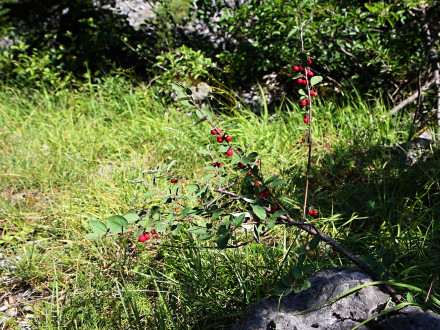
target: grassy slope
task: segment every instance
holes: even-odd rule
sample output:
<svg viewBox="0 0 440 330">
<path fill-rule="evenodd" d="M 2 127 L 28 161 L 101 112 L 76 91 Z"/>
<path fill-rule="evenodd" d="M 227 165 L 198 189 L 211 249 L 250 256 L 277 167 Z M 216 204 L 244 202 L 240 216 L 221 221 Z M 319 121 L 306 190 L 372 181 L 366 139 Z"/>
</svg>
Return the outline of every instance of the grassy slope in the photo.
<svg viewBox="0 0 440 330">
<path fill-rule="evenodd" d="M 39 326 L 46 328 L 126 328 L 130 324 L 140 327 L 187 327 L 204 328 L 230 325 L 248 304 L 272 295 L 276 283 L 292 262 L 288 257 L 285 264 L 281 264 L 290 244 L 299 245 L 302 239 L 294 229 L 276 229 L 271 239 L 264 239 L 266 246 L 254 244 L 243 248 L 223 251 L 200 249 L 175 249 L 157 246 L 152 242 L 145 246 L 135 243 L 130 236 L 91 241 L 82 238 L 88 230 L 88 221 L 126 213 L 135 197 L 147 191 L 148 187 L 135 182 L 147 169 L 176 160 L 175 170 L 188 181 L 198 180 L 206 162 L 195 150 L 211 141 L 206 124 L 193 126 L 194 118 L 173 109 L 164 109 L 149 91 L 141 87 L 132 87 L 110 79 L 99 85 L 89 85 L 75 91 L 43 91 L 28 93 L 4 87 L 0 94 L 0 203 L 1 253 L 8 262 L 2 273 L 11 277 L 14 284 L 0 288 L 5 293 L 26 286 L 38 294 L 49 293 L 33 304 Z M 395 118 L 380 119 L 385 110 L 380 105 L 368 106 L 362 100 L 352 100 L 342 107 L 329 100 L 316 109 L 316 133 L 312 190 L 320 189 L 314 200 L 321 214 L 318 226 L 360 255 L 370 255 L 382 262 L 391 278 L 428 290 L 439 259 L 438 226 L 434 219 L 439 213 L 439 171 L 435 164 L 438 154 L 430 161 L 421 161 L 409 169 L 388 157 L 383 147 L 404 140 L 408 128 Z M 281 192 L 293 207 L 301 205 L 304 183 L 305 146 L 302 142 L 302 116 L 294 106 L 293 111 L 258 117 L 243 110 L 222 118 L 223 125 L 238 124 L 231 130 L 235 143 L 258 151 L 262 158 L 263 170 L 267 175 L 281 173 L 289 181 Z M 320 256 L 313 258 L 312 263 L 315 268 L 333 265 L 348 265 L 345 260 L 322 249 Z M 159 239 L 163 243 L 177 245 L 185 241 L 195 246 L 201 244 L 186 234 L 172 238 L 165 235 Z M 166 188 L 168 178 L 158 179 L 158 188 Z M 137 200 L 136 205 L 148 206 L 149 201 Z"/>
</svg>

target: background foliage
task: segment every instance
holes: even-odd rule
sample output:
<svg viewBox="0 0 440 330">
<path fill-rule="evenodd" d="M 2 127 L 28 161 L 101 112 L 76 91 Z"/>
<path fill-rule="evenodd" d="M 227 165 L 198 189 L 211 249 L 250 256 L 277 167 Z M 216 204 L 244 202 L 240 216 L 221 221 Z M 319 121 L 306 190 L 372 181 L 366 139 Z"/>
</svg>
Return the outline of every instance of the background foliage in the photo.
<svg viewBox="0 0 440 330">
<path fill-rule="evenodd" d="M 183 231 L 175 235 L 158 235 L 143 245 L 129 235 L 85 241 L 84 235 L 90 231 L 89 221 L 106 221 L 111 214 L 126 214 L 131 208 L 150 209 L 156 200 L 144 197 L 150 188 L 142 184 L 146 172 L 176 162 L 173 168 L 179 179 L 197 184 L 207 173 L 207 158 L 196 151 L 210 142 L 209 126 L 194 126 L 195 114 L 188 108 L 170 102 L 169 83 L 179 81 L 187 86 L 207 81 L 222 97 L 223 111 L 212 111 L 219 123 L 229 129 L 235 142 L 244 148 L 250 145 L 261 155 L 261 170 L 268 177 L 279 174 L 288 181 L 278 191 L 289 211 L 299 214 L 304 192 L 306 157 L 303 118 L 295 91 L 270 113 L 263 102 L 260 116 L 248 110 L 232 93 L 274 71 L 288 82 L 302 46 L 299 41 L 300 23 L 308 21 L 304 27 L 305 51 L 313 60 L 313 71 L 325 77 L 326 86 L 322 87 L 316 100 L 311 183 L 315 204 L 319 211 L 318 228 L 361 257 L 383 277 L 415 286 L 400 291 L 407 298 L 439 312 L 439 276 L 440 152 L 433 144 L 411 166 L 406 162 L 409 146 L 400 142 L 412 139 L 413 117 L 411 111 L 389 116 L 389 108 L 426 81 L 430 73 L 418 13 L 412 8 L 425 5 L 438 52 L 439 3 L 435 1 L 251 1 L 167 0 L 156 2 L 155 15 L 136 30 L 128 24 L 127 18 L 107 9 L 114 1 L 68 0 L 56 1 L 4 0 L 0 12 L 0 210 L 0 276 L 0 296 L 16 298 L 18 308 L 15 317 L 4 316 L 6 326 L 14 327 L 31 312 L 35 328 L 209 328 L 230 327 L 251 303 L 276 295 L 279 284 L 289 280 L 289 273 L 301 257 L 305 263 L 304 276 L 320 268 L 350 264 L 347 259 L 319 243 L 310 252 L 305 249 L 311 238 L 294 229 L 276 227 L 269 235 L 260 237 L 262 243 L 226 250 L 207 249 L 208 244 Z M 421 107 L 428 118 L 434 99 L 429 91 Z M 155 187 L 164 191 L 169 187 L 169 175 L 158 176 Z M 223 171 L 232 171 L 232 165 L 224 162 Z M 201 27 L 187 35 L 188 26 Z"/>
</svg>

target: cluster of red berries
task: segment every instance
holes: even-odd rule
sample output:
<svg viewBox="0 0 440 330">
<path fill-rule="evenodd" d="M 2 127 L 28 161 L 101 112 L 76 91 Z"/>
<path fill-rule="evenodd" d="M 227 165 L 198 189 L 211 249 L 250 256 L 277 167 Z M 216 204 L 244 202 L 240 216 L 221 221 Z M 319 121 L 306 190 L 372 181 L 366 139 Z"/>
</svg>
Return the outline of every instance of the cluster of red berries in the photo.
<svg viewBox="0 0 440 330">
<path fill-rule="evenodd" d="M 147 240 L 151 239 L 151 236 L 152 235 L 156 234 L 156 232 L 153 228 L 153 230 L 151 230 L 151 234 L 150 236 L 150 233 L 144 231 L 144 233 L 140 235 L 138 239 L 140 243 L 141 242 L 145 242 Z"/>
<path fill-rule="evenodd" d="M 309 211 L 309 215 L 315 217 L 317 217 L 319 213 L 317 212 L 319 211 L 315 210 L 310 209 Z"/>
<path fill-rule="evenodd" d="M 304 123 L 308 123 L 310 119 L 310 118 L 307 114 L 304 119 Z"/>
<path fill-rule="evenodd" d="M 232 136 L 228 135 L 227 136 L 221 135 L 221 131 L 218 129 L 213 129 L 212 131 L 211 129 L 211 134 L 214 135 L 219 135 L 217 138 L 217 142 L 219 143 L 223 143 L 224 141 L 229 142 L 232 140 Z M 230 149 L 225 153 L 229 156 L 231 156 L 233 155 L 233 151 L 234 150 Z"/>
<path fill-rule="evenodd" d="M 300 101 L 301 106 L 311 105 L 310 104 L 310 100 L 308 99 L 304 99 Z"/>
<path fill-rule="evenodd" d="M 263 190 L 265 191 L 260 192 L 259 196 L 262 198 L 266 197 L 271 193 L 267 190 Z"/>
<path fill-rule="evenodd" d="M 219 162 L 215 162 L 211 164 L 213 165 L 211 166 L 215 167 L 219 167 L 219 168 L 223 166 L 223 164 Z"/>
<path fill-rule="evenodd" d="M 172 183 L 177 183 L 178 180 L 175 178 L 173 178 L 169 181 Z"/>
</svg>

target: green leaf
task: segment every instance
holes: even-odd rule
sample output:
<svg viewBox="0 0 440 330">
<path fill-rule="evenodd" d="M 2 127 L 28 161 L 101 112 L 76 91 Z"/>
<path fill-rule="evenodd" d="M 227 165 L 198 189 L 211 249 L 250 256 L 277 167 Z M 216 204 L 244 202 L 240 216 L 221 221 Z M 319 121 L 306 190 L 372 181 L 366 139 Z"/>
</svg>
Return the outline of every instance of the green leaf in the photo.
<svg viewBox="0 0 440 330">
<path fill-rule="evenodd" d="M 215 174 L 209 174 L 204 177 L 203 178 L 201 181 L 202 184 L 214 177 L 215 177 Z M 211 165 L 209 168 L 210 169 L 212 169 Z"/>
<path fill-rule="evenodd" d="M 252 152 L 246 157 L 250 160 L 253 160 L 258 157 L 258 153 L 254 152 Z"/>
<path fill-rule="evenodd" d="M 308 280 L 304 280 L 303 289 L 305 290 L 309 288 L 310 288 L 311 284 Z"/>
<path fill-rule="evenodd" d="M 182 224 L 176 224 L 178 225 L 174 225 L 170 228 L 172 229 L 171 232 L 172 235 L 176 235 L 180 232 L 182 228 Z"/>
<path fill-rule="evenodd" d="M 212 221 L 215 221 L 224 211 L 224 209 L 218 209 L 220 210 L 216 210 L 213 214 L 212 217 Z"/>
<path fill-rule="evenodd" d="M 182 94 L 185 89 L 183 86 L 177 83 L 170 83 L 171 86 L 173 90 L 177 91 L 178 92 L 182 92 Z"/>
<path fill-rule="evenodd" d="M 262 207 L 258 205 L 252 205 L 252 208 L 255 215 L 262 220 L 264 220 L 266 217 L 266 212 L 263 207 Z"/>
<path fill-rule="evenodd" d="M 219 227 L 217 231 L 217 235 L 223 235 L 228 233 L 228 229 L 227 229 L 226 225 L 222 224 L 224 225 L 219 226 Z"/>
<path fill-rule="evenodd" d="M 228 233 L 227 235 L 221 235 L 216 241 L 216 243 L 219 249 L 223 249 L 227 247 L 227 244 L 230 237 Z"/>
<path fill-rule="evenodd" d="M 172 222 L 170 221 L 174 220 L 175 216 L 173 213 L 169 213 L 165 221 L 168 222 Z"/>
<path fill-rule="evenodd" d="M 321 76 L 313 76 L 310 81 L 310 84 L 313 86 L 319 83 L 323 80 L 323 77 Z"/>
<path fill-rule="evenodd" d="M 247 157 L 243 157 L 245 158 L 242 158 L 238 161 L 245 165 L 249 164 L 250 163 L 250 159 Z"/>
<path fill-rule="evenodd" d="M 200 187 L 196 184 L 189 184 L 187 187 L 188 192 L 192 193 L 198 190 L 199 188 Z"/>
<path fill-rule="evenodd" d="M 289 273 L 297 280 L 301 278 L 302 277 L 302 273 L 300 269 L 297 267 L 293 267 L 290 271 Z"/>
<path fill-rule="evenodd" d="M 276 180 L 279 178 L 279 175 L 275 175 L 271 177 L 264 182 L 265 185 L 267 185 Z"/>
<path fill-rule="evenodd" d="M 147 192 L 140 197 L 144 198 L 149 197 L 155 195 L 159 193 L 155 191 L 150 191 L 148 192 Z"/>
<path fill-rule="evenodd" d="M 104 235 L 106 234 L 108 230 L 107 226 L 103 223 L 98 221 L 89 221 L 89 226 L 92 228 L 93 232 L 97 234 L 98 235 Z"/>
<path fill-rule="evenodd" d="M 276 224 L 276 218 L 271 218 L 266 224 L 268 228 L 273 228 Z"/>
<path fill-rule="evenodd" d="M 150 217 L 152 217 L 158 212 L 159 212 L 160 209 L 159 206 L 153 206 L 150 210 Z"/>
<path fill-rule="evenodd" d="M 273 188 L 283 184 L 287 181 L 284 179 L 278 179 L 276 180 L 275 181 L 271 183 L 271 187 L 273 187 Z"/>
<path fill-rule="evenodd" d="M 233 223 L 234 227 L 238 228 L 240 225 L 241 227 L 241 225 L 245 218 L 245 214 L 241 214 L 241 215 L 236 218 L 235 218 Z"/>
<path fill-rule="evenodd" d="M 224 153 L 228 151 L 229 150 L 229 146 L 227 145 L 222 145 L 218 148 L 218 152 L 220 153 Z"/>
<path fill-rule="evenodd" d="M 192 227 L 187 230 L 187 231 L 192 234 L 197 235 L 202 235 L 206 234 L 206 229 L 198 227 Z"/>
<path fill-rule="evenodd" d="M 130 212 L 125 215 L 124 214 L 124 218 L 128 221 L 126 222 L 131 223 L 138 221 L 140 217 L 138 213 L 132 212 Z"/>
<path fill-rule="evenodd" d="M 204 148 L 199 148 L 198 151 L 199 153 L 205 155 L 209 155 L 209 151 Z"/>
<path fill-rule="evenodd" d="M 194 126 L 195 126 L 205 121 L 205 120 L 209 117 L 205 115 L 205 116 L 202 117 L 197 120 L 194 124 Z"/>
<path fill-rule="evenodd" d="M 90 233 L 88 234 L 87 234 L 83 237 L 86 239 L 95 239 L 101 236 L 102 235 L 100 235 L 96 233 Z"/>
<path fill-rule="evenodd" d="M 206 240 L 211 238 L 215 235 L 211 234 L 206 234 L 208 235 L 203 235 L 198 238 L 203 241 L 204 240 Z"/>
<path fill-rule="evenodd" d="M 193 211 L 193 209 L 189 207 L 184 209 L 183 209 L 181 213 L 181 218 L 183 218 L 187 215 Z"/>
<path fill-rule="evenodd" d="M 292 281 L 287 277 L 289 276 L 283 276 L 281 279 L 282 286 L 283 284 L 286 287 L 291 287 L 292 285 Z"/>
<path fill-rule="evenodd" d="M 309 243 L 309 248 L 312 250 L 316 249 L 320 241 L 320 240 L 319 236 L 315 236 Z"/>
<path fill-rule="evenodd" d="M 107 219 L 107 225 L 110 230 L 110 232 L 115 233 L 120 233 L 123 231 L 123 227 L 126 227 L 128 224 L 127 220 L 122 216 L 118 215 L 114 215 L 116 216 L 111 216 L 111 217 Z"/>
<path fill-rule="evenodd" d="M 271 218 L 273 219 L 277 219 L 280 216 L 288 213 L 287 211 L 279 210 L 272 214 Z"/>
<path fill-rule="evenodd" d="M 301 89 L 297 92 L 299 92 L 299 94 L 303 96 L 307 96 L 307 95 L 303 89 Z"/>
<path fill-rule="evenodd" d="M 247 198 L 243 198 L 243 200 L 251 204 L 257 203 L 256 202 L 256 200 L 251 199 Z"/>
<path fill-rule="evenodd" d="M 155 226 L 156 230 L 160 233 L 162 233 L 166 232 L 166 231 L 170 225 L 170 223 L 164 222 L 162 223 L 156 223 Z"/>
</svg>

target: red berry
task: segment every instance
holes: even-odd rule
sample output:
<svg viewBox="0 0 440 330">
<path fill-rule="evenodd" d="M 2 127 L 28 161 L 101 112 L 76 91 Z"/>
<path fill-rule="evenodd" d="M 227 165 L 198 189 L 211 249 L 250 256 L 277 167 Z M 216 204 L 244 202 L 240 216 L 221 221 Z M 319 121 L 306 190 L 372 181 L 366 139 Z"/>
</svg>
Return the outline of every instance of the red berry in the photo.
<svg viewBox="0 0 440 330">
<path fill-rule="evenodd" d="M 232 156 L 233 154 L 233 150 L 229 149 L 226 153 L 228 156 Z"/>
<path fill-rule="evenodd" d="M 310 64 L 311 66 L 312 62 L 309 58 L 307 62 L 309 66 Z"/>
<path fill-rule="evenodd" d="M 277 205 L 274 206 L 270 209 L 270 213 L 273 214 L 277 211 Z"/>
<path fill-rule="evenodd" d="M 156 232 L 153 228 L 153 230 L 151 230 L 151 234 L 154 234 L 152 235 L 156 234 Z"/>
<path fill-rule="evenodd" d="M 302 78 L 298 78 L 297 82 L 299 83 L 297 84 L 303 84 L 303 79 Z"/>
<path fill-rule="evenodd" d="M 262 186 L 261 185 L 261 184 L 257 182 L 255 184 L 254 182 L 254 187 Z"/>
<path fill-rule="evenodd" d="M 307 101 L 306 100 L 302 100 L 300 104 L 302 105 L 300 106 L 306 106 L 307 105 Z"/>
<path fill-rule="evenodd" d="M 248 171 L 247 176 L 251 176 L 252 174 L 253 173 L 249 172 Z"/>
<path fill-rule="evenodd" d="M 240 162 L 236 165 L 240 168 L 244 168 L 246 166 Z"/>
<path fill-rule="evenodd" d="M 222 163 L 217 163 L 216 165 L 218 166 L 216 167 L 220 167 L 218 168 L 222 167 Z"/>
<path fill-rule="evenodd" d="M 212 129 L 214 130 L 211 130 L 211 134 L 214 135 L 220 134 L 219 133 L 216 129 Z"/>
<path fill-rule="evenodd" d="M 215 167 L 217 166 L 217 163 L 212 163 L 212 166 Z"/>
<path fill-rule="evenodd" d="M 233 139 L 232 138 L 231 136 L 226 136 L 226 138 L 225 138 L 227 142 L 229 142 Z"/>
<path fill-rule="evenodd" d="M 177 181 L 178 180 L 174 178 L 170 180 L 172 184 L 173 183 L 176 183 Z"/>
<path fill-rule="evenodd" d="M 314 75 L 312 71 L 308 71 L 307 74 L 308 77 L 313 77 Z"/>
<path fill-rule="evenodd" d="M 310 105 L 310 99 L 307 99 L 306 102 L 307 105 Z"/>
<path fill-rule="evenodd" d="M 293 66 L 294 71 L 299 71 L 299 67 L 295 65 L 294 68 Z"/>
<path fill-rule="evenodd" d="M 267 189 L 264 193 L 265 196 L 268 196 L 270 193 Z"/>
<path fill-rule="evenodd" d="M 146 240 L 149 240 L 151 238 L 150 234 L 146 233 L 144 236 Z"/>
<path fill-rule="evenodd" d="M 313 216 L 316 217 L 318 216 L 318 212 L 316 209 L 313 213 Z"/>
<path fill-rule="evenodd" d="M 303 85 L 307 85 L 307 80 L 305 79 L 303 79 Z"/>
<path fill-rule="evenodd" d="M 305 142 L 306 137 L 304 135 L 302 138 L 303 143 L 304 142 Z"/>
<path fill-rule="evenodd" d="M 299 66 L 299 70 L 302 71 L 304 71 L 304 67 L 303 66 Z"/>
<path fill-rule="evenodd" d="M 309 215 L 314 215 L 314 212 L 311 208 L 309 211 Z"/>
<path fill-rule="evenodd" d="M 222 136 L 218 136 L 217 138 L 217 142 L 222 143 L 223 141 L 223 137 Z"/>
<path fill-rule="evenodd" d="M 141 242 L 145 242 L 147 238 L 146 239 L 146 235 L 140 235 L 138 239 L 140 243 Z"/>
<path fill-rule="evenodd" d="M 309 121 L 309 117 L 308 116 L 304 118 L 304 123 L 308 123 Z"/>
<path fill-rule="evenodd" d="M 258 167 L 260 164 L 260 162 L 258 161 L 256 163 Z"/>
<path fill-rule="evenodd" d="M 292 281 L 296 280 L 295 279 L 293 276 L 289 276 L 289 280 Z"/>
<path fill-rule="evenodd" d="M 310 93 L 311 96 L 317 96 L 317 93 L 315 91 L 311 90 Z"/>
</svg>

